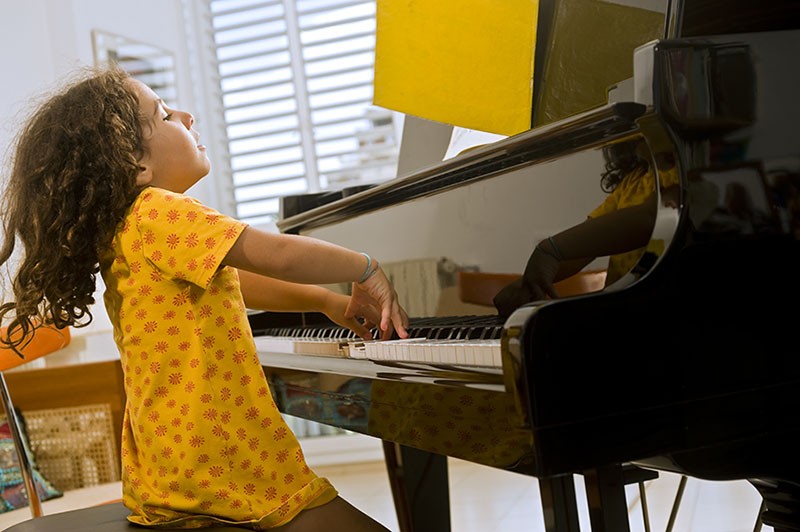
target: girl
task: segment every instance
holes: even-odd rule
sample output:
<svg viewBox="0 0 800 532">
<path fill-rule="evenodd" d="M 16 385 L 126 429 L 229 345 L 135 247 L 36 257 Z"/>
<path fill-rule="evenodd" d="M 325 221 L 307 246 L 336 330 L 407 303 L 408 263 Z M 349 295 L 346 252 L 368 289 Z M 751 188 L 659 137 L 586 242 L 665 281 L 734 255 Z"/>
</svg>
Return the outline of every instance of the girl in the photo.
<svg viewBox="0 0 800 532">
<path fill-rule="evenodd" d="M 316 476 L 306 465 L 301 450 L 274 405 L 256 354 L 244 308 L 285 311 L 317 310 L 368 339 L 370 325 L 378 324 L 385 339 L 396 329 L 401 338 L 406 336 L 407 316 L 398 303 L 396 293 L 376 261 L 363 254 L 304 237 L 264 233 L 218 213 L 182 193 L 209 172 L 209 163 L 190 114 L 167 108 L 150 88 L 119 71 L 98 72 L 49 100 L 35 114 L 20 135 L 6 194 L 5 241 L 0 251 L 0 265 L 10 259 L 17 237 L 26 250 L 13 283 L 14 301 L 0 305 L 0 319 L 9 318 L 8 336 L 0 340 L 15 349 L 31 338 L 38 323 L 62 328 L 90 323 L 96 274 L 101 272 L 107 287 L 104 298 L 124 368 L 127 399 L 122 438 L 123 502 L 132 512 L 128 520 L 141 525 L 192 528 L 233 524 L 257 529 L 374 531 L 386 529 L 339 498 L 328 480 Z M 341 296 L 309 283 L 353 282 L 352 297 Z"/>
</svg>

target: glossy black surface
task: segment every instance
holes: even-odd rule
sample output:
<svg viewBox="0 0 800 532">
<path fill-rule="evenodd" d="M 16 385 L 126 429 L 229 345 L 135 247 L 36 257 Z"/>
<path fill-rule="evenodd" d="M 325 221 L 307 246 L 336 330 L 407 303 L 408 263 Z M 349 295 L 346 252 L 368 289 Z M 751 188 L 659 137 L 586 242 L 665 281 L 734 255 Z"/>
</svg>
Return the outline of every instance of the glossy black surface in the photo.
<svg viewBox="0 0 800 532">
<path fill-rule="evenodd" d="M 467 157 L 355 196 L 352 203 L 335 203 L 284 223 L 284 231 L 327 224 L 351 213 L 441 190 L 503 171 L 503 156 L 510 156 L 509 167 L 555 158 L 572 151 L 629 136 L 643 136 L 654 159 L 672 158 L 680 171 L 678 188 L 660 183 L 656 227 L 666 227 L 663 250 L 635 269 L 631 278 L 615 290 L 529 305 L 516 311 L 505 324 L 503 336 L 503 391 L 444 386 L 396 382 L 382 377 L 353 379 L 344 365 L 338 375 L 266 369 L 283 410 L 434 452 L 548 478 L 629 461 L 709 479 L 751 478 L 768 500 L 765 521 L 781 530 L 800 530 L 798 504 L 775 501 L 799 501 L 800 463 L 795 447 L 800 435 L 800 359 L 796 340 L 797 315 L 792 306 L 800 297 L 800 134 L 800 103 L 796 97 L 800 71 L 786 67 L 800 56 L 800 31 L 784 31 L 665 41 L 653 46 L 652 104 L 622 119 L 609 109 L 541 133 L 542 143 L 526 144 L 537 136 L 535 131 L 504 141 L 508 154 L 486 148 Z"/>
<path fill-rule="evenodd" d="M 293 233 L 335 223 L 349 218 L 403 202 L 444 192 L 455 187 L 460 187 L 523 167 L 537 163 L 622 136 L 635 130 L 634 120 L 645 111 L 644 106 L 633 102 L 623 102 L 590 111 L 576 117 L 508 138 L 434 166 L 375 187 L 368 190 L 280 221 L 277 225 L 282 232 Z"/>
</svg>

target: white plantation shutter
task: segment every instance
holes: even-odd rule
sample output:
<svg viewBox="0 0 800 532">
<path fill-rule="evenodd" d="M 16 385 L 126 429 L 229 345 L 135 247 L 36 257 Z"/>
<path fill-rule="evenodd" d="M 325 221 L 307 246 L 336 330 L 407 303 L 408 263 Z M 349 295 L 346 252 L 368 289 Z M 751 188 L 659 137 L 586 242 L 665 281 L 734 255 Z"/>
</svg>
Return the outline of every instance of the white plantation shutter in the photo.
<svg viewBox="0 0 800 532">
<path fill-rule="evenodd" d="M 391 112 L 371 105 L 375 39 L 375 0 L 209 0 L 209 7 L 217 60 L 237 217 L 252 224 L 273 220 L 277 216 L 280 196 L 378 182 L 395 177 L 397 154 L 396 133 Z"/>
</svg>

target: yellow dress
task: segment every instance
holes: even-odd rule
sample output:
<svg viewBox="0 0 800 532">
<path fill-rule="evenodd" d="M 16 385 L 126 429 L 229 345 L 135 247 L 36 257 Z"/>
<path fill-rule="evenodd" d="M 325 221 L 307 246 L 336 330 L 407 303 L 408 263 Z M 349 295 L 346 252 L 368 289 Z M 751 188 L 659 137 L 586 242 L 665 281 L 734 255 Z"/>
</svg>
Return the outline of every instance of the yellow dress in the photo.
<svg viewBox="0 0 800 532">
<path fill-rule="evenodd" d="M 327 479 L 317 477 L 307 466 L 298 443 L 276 408 L 256 354 L 235 269 L 220 264 L 246 225 L 222 215 L 186 196 L 151 187 L 140 193 L 115 233 L 112 252 L 102 262 L 102 272 L 107 288 L 104 298 L 122 360 L 127 398 L 122 435 L 123 502 L 132 512 L 128 520 L 141 525 L 193 528 L 235 523 L 259 530 L 287 524 L 299 511 L 323 504 L 337 496 Z"/>
<path fill-rule="evenodd" d="M 604 202 L 597 207 L 589 214 L 589 218 L 595 218 L 622 209 L 642 204 L 655 193 L 656 180 L 650 169 L 642 171 L 636 171 L 626 175 Z M 636 265 L 647 250 L 661 256 L 664 247 L 662 240 L 651 240 L 646 247 L 619 254 L 610 256 L 607 272 L 606 286 L 622 277 Z M 678 185 L 678 179 L 677 168 L 672 168 L 659 171 L 659 185 L 663 188 Z"/>
</svg>

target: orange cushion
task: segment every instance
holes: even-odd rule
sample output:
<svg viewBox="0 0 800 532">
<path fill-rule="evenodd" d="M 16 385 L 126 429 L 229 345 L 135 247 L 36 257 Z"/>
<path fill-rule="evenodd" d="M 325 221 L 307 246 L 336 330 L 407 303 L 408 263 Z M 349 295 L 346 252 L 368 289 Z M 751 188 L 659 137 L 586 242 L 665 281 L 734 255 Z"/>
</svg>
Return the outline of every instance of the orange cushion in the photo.
<svg viewBox="0 0 800 532">
<path fill-rule="evenodd" d="M 71 337 L 69 327 L 60 330 L 50 326 L 43 326 L 36 329 L 33 337 L 28 344 L 21 348 L 21 352 L 24 358 L 22 358 L 11 349 L 0 344 L 0 371 L 4 371 L 31 361 L 35 359 L 58 350 L 69 344 Z M 0 333 L 4 338 L 6 334 L 6 327 L 2 327 Z"/>
</svg>

